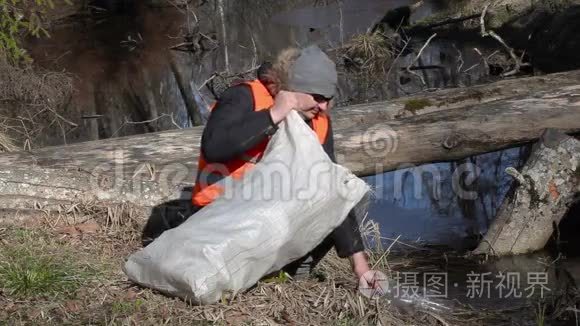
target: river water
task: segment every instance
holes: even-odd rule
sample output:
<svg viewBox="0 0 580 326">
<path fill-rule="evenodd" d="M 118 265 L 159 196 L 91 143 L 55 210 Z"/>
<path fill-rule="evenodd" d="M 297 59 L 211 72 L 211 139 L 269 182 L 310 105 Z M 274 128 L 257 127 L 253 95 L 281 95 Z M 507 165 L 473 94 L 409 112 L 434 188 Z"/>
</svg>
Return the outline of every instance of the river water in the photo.
<svg viewBox="0 0 580 326">
<path fill-rule="evenodd" d="M 202 87 L 215 71 L 245 72 L 286 47 L 316 43 L 331 51 L 354 35 L 365 31 L 381 18 L 388 9 L 406 4 L 410 1 L 344 0 L 340 6 L 332 1 L 245 1 L 224 1 L 223 24 L 217 8 L 210 2 L 200 7 L 178 8 L 166 4 L 156 7 L 125 1 L 123 6 L 101 4 L 106 8 L 88 18 L 77 19 L 55 26 L 49 39 L 29 41 L 28 47 L 36 62 L 52 69 L 66 70 L 74 75 L 75 95 L 66 110 L 66 118 L 82 122 L 80 128 L 66 130 L 66 136 L 56 133 L 35 141 L 36 147 L 100 139 L 171 129 L 177 125 L 188 126 L 187 112 L 169 64 L 172 59 L 184 77 Z M 480 155 L 457 162 L 424 165 L 365 178 L 375 191 L 367 218 L 379 223 L 382 236 L 413 245 L 421 244 L 461 251 L 472 248 L 486 231 L 511 184 L 511 179 L 503 172 L 507 166 L 520 167 L 526 158 L 526 147 Z M 401 69 L 411 63 L 413 55 L 402 56 L 394 66 L 388 79 L 368 90 L 353 82 L 348 74 L 341 74 L 340 87 L 341 96 L 353 102 L 381 100 L 419 92 L 423 88 L 457 87 L 490 81 L 473 47 L 477 47 L 490 54 L 494 49 L 476 40 L 436 40 L 422 54 L 419 65 L 437 67 L 421 71 L 428 85 L 423 87 L 417 78 L 411 78 Z M 436 259 L 425 259 L 425 266 L 413 266 L 415 271 L 448 273 L 449 296 L 485 309 L 505 309 L 520 305 L 528 307 L 538 299 L 537 295 L 530 298 L 501 298 L 496 289 L 490 293 L 490 298 L 469 298 L 469 273 L 488 273 L 495 277 L 502 271 L 522 274 L 522 291 L 528 284 L 524 278 L 531 272 L 548 272 L 547 285 L 553 292 L 575 286 L 580 264 L 572 257 L 558 259 L 556 264 L 548 264 L 557 258 L 548 252 L 534 255 L 503 259 L 492 263 L 476 264 L 455 254 L 443 255 Z M 199 55 L 168 50 L 183 41 L 183 35 L 195 29 L 197 20 L 200 31 L 210 38 L 222 39 L 224 26 L 226 37 L 217 50 Z M 420 18 L 442 8 L 439 1 L 425 1 L 424 6 L 412 15 L 411 20 Z M 210 101 L 213 95 L 203 86 L 201 93 Z M 147 124 L 132 124 L 131 121 L 152 120 L 164 116 Z M 463 69 L 459 69 L 458 53 L 462 53 Z M 420 46 L 424 40 L 416 40 Z"/>
</svg>

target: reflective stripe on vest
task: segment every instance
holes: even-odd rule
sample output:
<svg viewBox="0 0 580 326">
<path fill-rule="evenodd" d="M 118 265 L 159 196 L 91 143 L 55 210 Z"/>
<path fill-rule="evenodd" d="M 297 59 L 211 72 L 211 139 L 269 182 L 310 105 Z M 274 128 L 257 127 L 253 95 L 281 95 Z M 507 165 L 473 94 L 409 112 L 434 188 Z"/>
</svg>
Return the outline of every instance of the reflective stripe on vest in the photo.
<svg viewBox="0 0 580 326">
<path fill-rule="evenodd" d="M 198 173 L 195 186 L 193 190 L 192 199 L 193 204 L 197 206 L 205 206 L 209 204 L 223 193 L 224 190 L 221 184 L 215 182 L 212 178 L 223 178 L 229 176 L 235 179 L 241 179 L 245 173 L 255 166 L 255 165 L 261 158 L 267 146 L 269 139 L 265 140 L 239 157 L 224 164 L 220 163 L 208 163 L 200 152 L 198 164 Z M 264 85 L 259 80 L 254 80 L 243 83 L 250 87 L 254 103 L 254 111 L 258 111 L 270 108 L 274 104 L 274 100 Z M 328 133 L 329 125 L 328 117 L 324 114 L 319 114 L 312 120 L 312 127 L 322 145 L 325 141 Z"/>
</svg>

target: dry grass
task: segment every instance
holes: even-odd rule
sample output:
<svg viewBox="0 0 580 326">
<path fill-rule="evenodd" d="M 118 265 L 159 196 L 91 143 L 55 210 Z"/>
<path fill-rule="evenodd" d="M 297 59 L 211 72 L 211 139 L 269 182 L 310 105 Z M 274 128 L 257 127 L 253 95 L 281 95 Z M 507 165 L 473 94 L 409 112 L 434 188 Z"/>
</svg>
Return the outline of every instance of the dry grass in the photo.
<svg viewBox="0 0 580 326">
<path fill-rule="evenodd" d="M 0 152 L 6 152 L 15 151 L 19 149 L 16 145 L 15 146 L 14 140 L 4 133 L 0 133 Z"/>
<path fill-rule="evenodd" d="M 379 99 L 383 97 L 385 87 L 388 83 L 390 73 L 393 68 L 402 49 L 396 33 L 391 36 L 386 35 L 377 30 L 376 32 L 359 34 L 353 37 L 341 47 L 333 51 L 340 73 L 346 76 L 347 83 L 351 85 L 350 98 L 345 102 L 340 103 L 340 105 L 361 103 Z"/>
<path fill-rule="evenodd" d="M 71 97 L 73 90 L 71 75 L 61 72 L 52 72 L 29 66 L 19 67 L 12 65 L 0 55 L 0 134 L 6 135 L 0 138 L 0 147 L 3 151 L 7 151 L 33 144 L 36 138 L 52 126 L 59 126 L 62 130 L 75 125 L 63 117 L 62 111 Z"/>
<path fill-rule="evenodd" d="M 54 109 L 62 105 L 68 98 L 72 90 L 72 79 L 66 74 L 59 72 L 52 72 L 35 69 L 29 66 L 23 67 L 16 67 L 10 64 L 5 60 L 0 60 L 0 93 L 0 99 L 5 100 L 18 101 L 29 105 L 49 107 Z"/>
<path fill-rule="evenodd" d="M 396 52 L 394 48 L 395 40 L 377 31 L 373 33 L 365 33 L 354 36 L 341 50 L 342 56 L 358 70 L 363 71 L 371 75 L 384 75 L 396 56 Z"/>
<path fill-rule="evenodd" d="M 279 325 L 485 325 L 491 320 L 501 319 L 501 312 L 489 315 L 458 306 L 453 311 L 437 313 L 412 307 L 397 308 L 384 299 L 372 300 L 359 295 L 347 261 L 329 253 L 318 268 L 318 273 L 325 276 L 325 280 L 294 281 L 276 278 L 261 282 L 247 292 L 236 295 L 225 295 L 220 303 L 204 306 L 192 306 L 181 300 L 164 296 L 152 290 L 138 287 L 128 281 L 120 269 L 125 258 L 140 247 L 141 220 L 130 208 L 122 207 L 107 209 L 93 203 L 65 208 L 60 212 L 44 214 L 46 218 L 31 219 L 18 225 L 0 225 L 0 258 L 11 254 L 10 263 L 20 268 L 12 270 L 22 275 L 43 274 L 37 285 L 24 292 L 14 290 L 22 287 L 27 277 L 13 277 L 10 283 L 0 282 L 0 319 L 9 324 L 85 324 L 158 325 L 162 324 Z M 432 251 L 418 250 L 412 245 L 392 240 L 386 248 L 374 245 L 382 240 L 376 223 L 368 222 L 365 229 L 370 245 L 376 249 L 370 254 L 375 268 L 388 273 L 414 267 L 414 263 L 420 262 L 422 266 L 434 256 Z M 5 276 L 0 267 L 0 281 Z M 410 250 L 394 251 L 396 247 Z M 46 284 L 49 279 L 55 285 Z M 15 255 L 10 253 L 26 253 Z"/>
</svg>

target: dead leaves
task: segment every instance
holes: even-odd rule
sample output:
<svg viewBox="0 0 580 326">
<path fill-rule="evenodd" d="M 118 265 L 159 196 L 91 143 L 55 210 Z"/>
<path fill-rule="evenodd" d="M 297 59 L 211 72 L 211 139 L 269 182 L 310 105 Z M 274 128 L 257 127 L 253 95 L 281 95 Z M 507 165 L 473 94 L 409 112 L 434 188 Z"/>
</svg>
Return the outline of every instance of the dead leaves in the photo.
<svg viewBox="0 0 580 326">
<path fill-rule="evenodd" d="M 81 311 L 82 303 L 78 300 L 68 300 L 70 301 L 66 301 L 64 305 L 65 308 L 68 313 L 73 313 L 73 314 L 77 313 Z"/>
<path fill-rule="evenodd" d="M 130 288 L 125 294 L 125 299 L 131 301 L 132 301 L 136 300 L 141 293 L 136 290 L 132 288 Z"/>
<path fill-rule="evenodd" d="M 99 224 L 93 221 L 83 223 L 71 226 L 62 227 L 58 229 L 58 233 L 69 236 L 73 237 L 77 237 L 83 234 L 92 234 L 97 233 L 101 230 Z"/>
</svg>

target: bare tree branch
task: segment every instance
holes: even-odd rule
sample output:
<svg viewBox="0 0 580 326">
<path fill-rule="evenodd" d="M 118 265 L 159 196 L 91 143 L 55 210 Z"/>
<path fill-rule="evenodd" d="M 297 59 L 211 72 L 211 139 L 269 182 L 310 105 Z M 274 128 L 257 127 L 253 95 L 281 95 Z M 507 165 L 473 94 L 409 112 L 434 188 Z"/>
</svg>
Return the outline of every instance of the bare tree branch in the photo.
<svg viewBox="0 0 580 326">
<path fill-rule="evenodd" d="M 486 70 L 486 74 L 488 75 L 490 74 L 490 70 L 488 62 L 486 58 L 478 48 L 474 48 L 474 51 L 482 58 L 484 65 L 484 66 Z"/>
<path fill-rule="evenodd" d="M 487 4 L 484 8 L 480 18 L 481 36 L 485 37 L 489 36 L 497 40 L 507 51 L 511 57 L 514 61 L 515 65 L 514 69 L 508 72 L 502 74 L 503 78 L 517 74 L 520 70 L 522 66 L 530 66 L 526 63 L 522 63 L 521 59 L 515 53 L 514 49 L 509 46 L 499 35 L 492 30 L 486 30 L 485 23 L 485 17 L 489 8 L 490 4 Z"/>
<path fill-rule="evenodd" d="M 457 51 L 458 55 L 458 62 L 460 63 L 457 69 L 458 74 L 461 71 L 462 66 L 463 68 L 464 62 L 463 58 L 462 53 L 457 47 L 455 43 L 452 44 L 455 50 Z"/>
<path fill-rule="evenodd" d="M 408 73 L 416 76 L 419 77 L 423 85 L 427 85 L 423 77 L 417 73 L 412 71 L 411 68 L 419 59 L 422 53 L 429 44 L 433 38 L 437 36 L 437 33 L 434 33 L 425 43 L 413 61 L 408 65 L 406 69 Z"/>
</svg>

